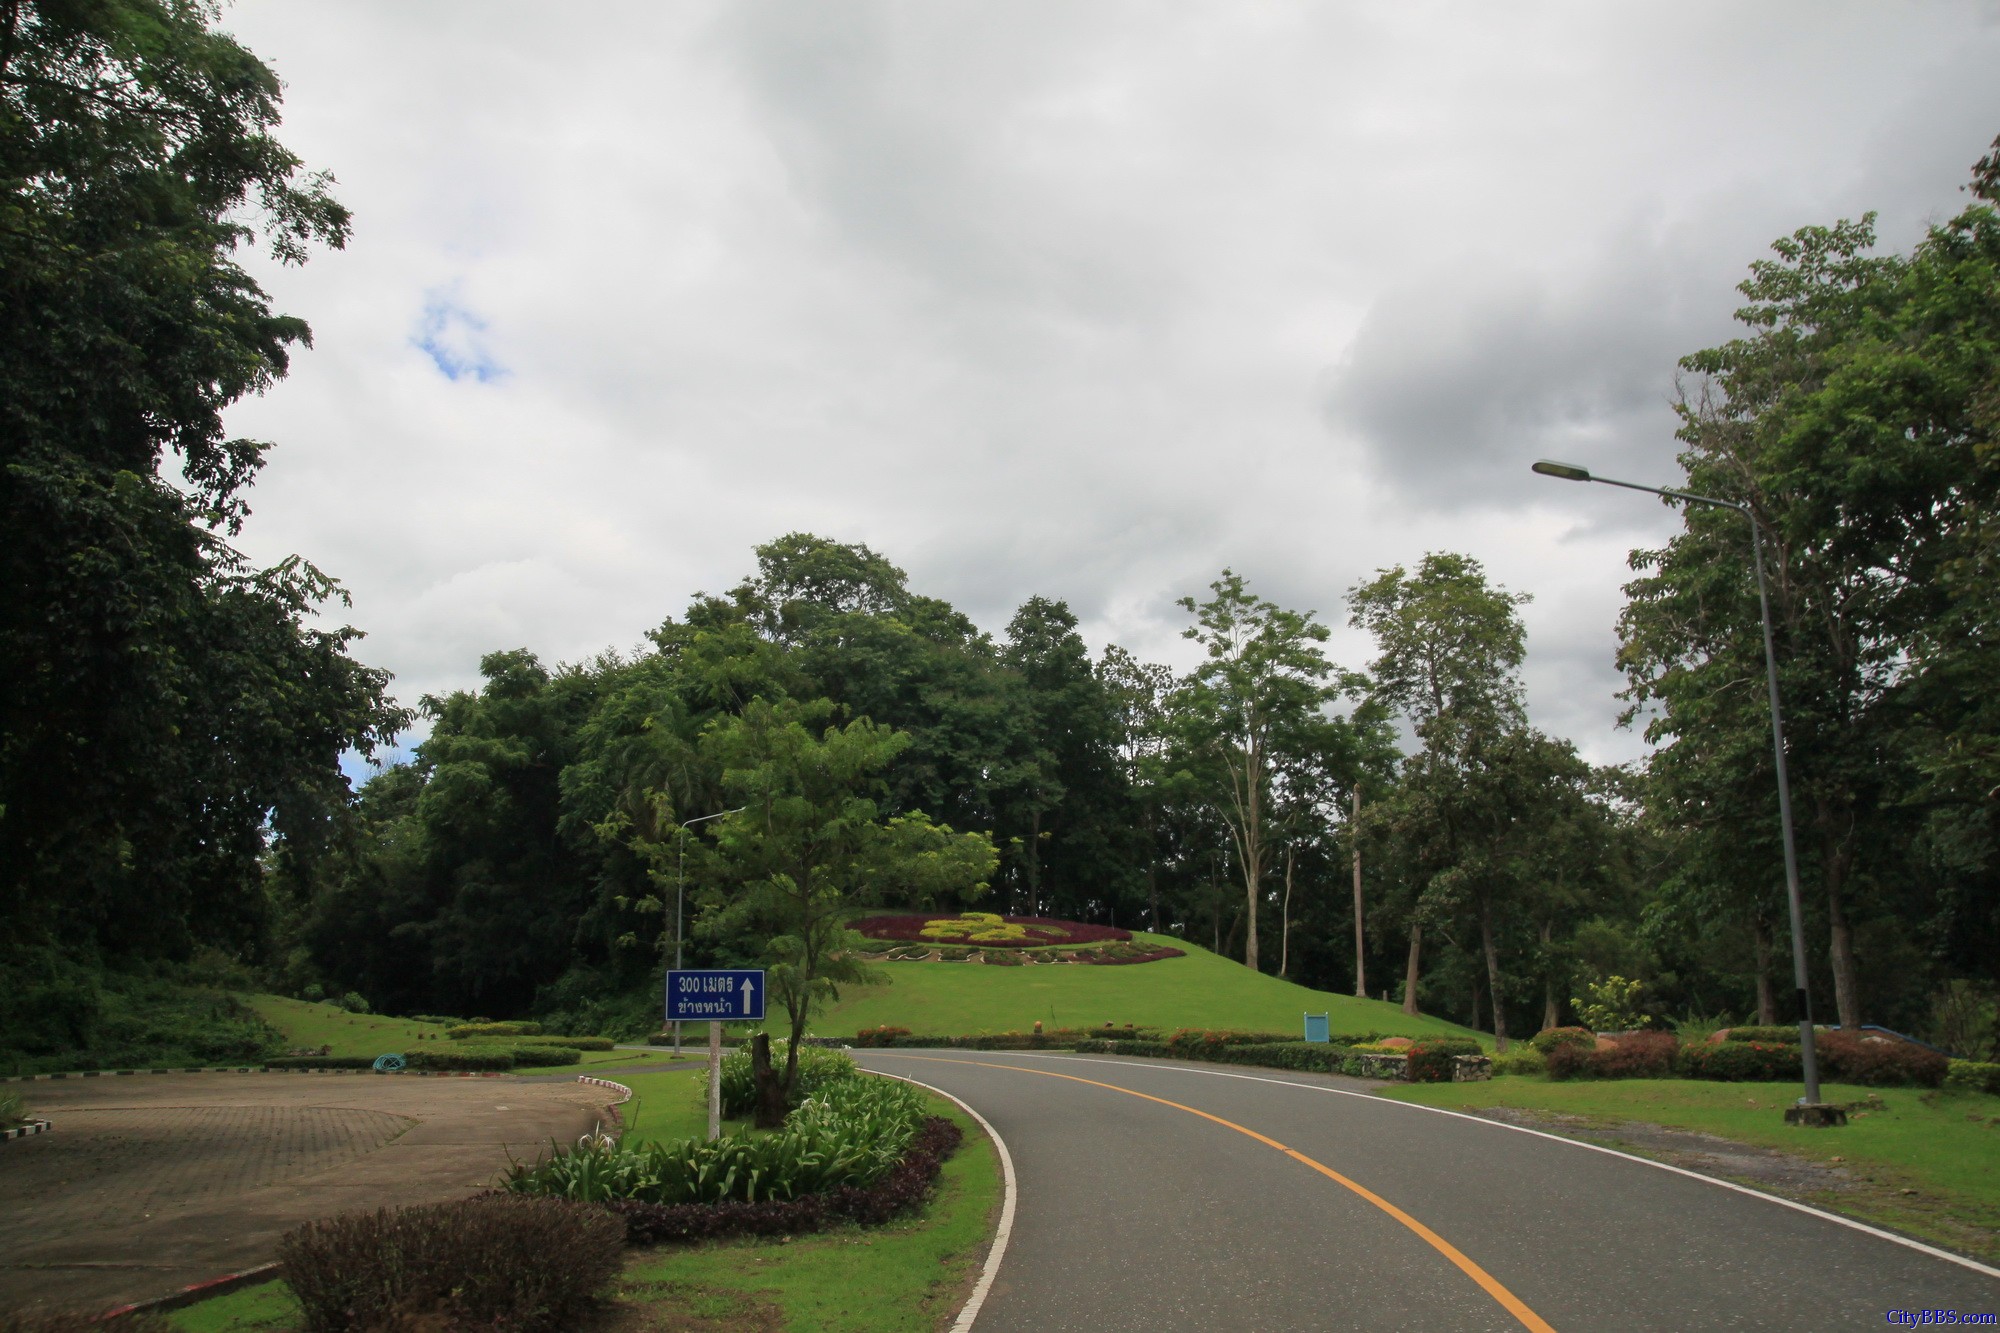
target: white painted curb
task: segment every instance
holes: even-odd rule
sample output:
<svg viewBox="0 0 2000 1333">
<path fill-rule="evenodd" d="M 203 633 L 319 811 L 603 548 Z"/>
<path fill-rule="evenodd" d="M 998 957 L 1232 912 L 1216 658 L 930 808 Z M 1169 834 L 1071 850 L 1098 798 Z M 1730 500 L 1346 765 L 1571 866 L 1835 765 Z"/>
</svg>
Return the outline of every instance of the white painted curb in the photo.
<svg viewBox="0 0 2000 1333">
<path fill-rule="evenodd" d="M 975 1109 L 955 1095 L 919 1080 L 877 1070 L 867 1070 L 880 1076 L 896 1079 L 924 1089 L 952 1102 L 976 1122 L 987 1135 L 997 1150 L 1003 1177 L 1003 1204 L 997 1229 L 981 1273 L 966 1304 L 950 1327 L 949 1333 L 969 1333 L 994 1282 L 1008 1245 L 1016 1211 L 1017 1187 L 1015 1171 L 1007 1146 L 995 1128 Z"/>
</svg>

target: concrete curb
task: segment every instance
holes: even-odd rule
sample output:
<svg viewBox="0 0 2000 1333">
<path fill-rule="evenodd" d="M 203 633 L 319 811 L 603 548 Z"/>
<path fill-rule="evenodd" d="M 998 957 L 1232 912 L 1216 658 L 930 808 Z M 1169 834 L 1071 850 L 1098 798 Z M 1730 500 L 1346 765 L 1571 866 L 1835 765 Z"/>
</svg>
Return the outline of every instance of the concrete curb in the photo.
<svg viewBox="0 0 2000 1333">
<path fill-rule="evenodd" d="M 0 1142 L 48 1132 L 52 1126 L 48 1120 L 35 1119 L 17 1127 L 0 1130 Z"/>
<path fill-rule="evenodd" d="M 136 1314 L 171 1311 L 242 1288 L 278 1279 L 282 1276 L 282 1264 L 273 1262 L 247 1270 L 192 1284 L 167 1295 L 113 1308 L 98 1316 L 97 1322 L 110 1323 Z"/>
<path fill-rule="evenodd" d="M 622 1094 L 617 1100 L 612 1103 L 612 1107 L 620 1106 L 631 1099 L 634 1094 L 628 1086 L 612 1081 L 584 1075 L 577 1075 L 577 1082 L 614 1089 Z"/>
</svg>

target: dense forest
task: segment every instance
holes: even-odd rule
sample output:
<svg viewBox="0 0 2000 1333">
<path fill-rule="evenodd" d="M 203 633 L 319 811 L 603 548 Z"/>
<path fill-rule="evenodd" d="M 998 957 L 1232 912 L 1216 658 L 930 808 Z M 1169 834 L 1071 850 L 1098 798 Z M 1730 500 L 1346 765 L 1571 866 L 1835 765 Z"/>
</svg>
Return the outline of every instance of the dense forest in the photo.
<svg viewBox="0 0 2000 1333">
<path fill-rule="evenodd" d="M 764 893 L 810 862 L 847 868 L 806 895 L 819 907 L 980 906 L 1168 932 L 1313 986 L 1386 998 L 1516 1037 L 1570 1017 L 1582 986 L 1613 975 L 1639 980 L 1644 1015 L 1791 1021 L 1796 1017 L 1751 531 L 1741 513 L 1693 507 L 1665 547 L 1635 552 L 1619 633 L 1631 720 L 1655 747 L 1644 765 L 1597 769 L 1533 724 L 1520 685 L 1523 601 L 1463 551 L 1356 574 L 1338 615 L 1374 639 L 1368 661 L 1333 663 L 1317 614 L 1271 604 L 1231 570 L 1181 603 L 1199 664 L 1185 675 L 1085 641 L 1058 588 L 1028 597 L 998 633 L 984 630 L 867 546 L 793 532 L 756 549 L 740 585 L 658 613 L 646 651 L 560 665 L 501 644 L 480 662 L 481 687 L 421 701 L 428 732 L 411 759 L 350 790 L 339 758 L 372 754 L 416 721 L 352 652 L 358 631 L 313 628 L 340 587 L 303 560 L 256 570 L 231 548 L 265 444 L 225 437 L 222 411 L 281 378 L 306 325 L 277 312 L 232 255 L 258 239 L 289 263 L 346 237 L 347 212 L 273 137 L 277 80 L 195 9 L 133 1 L 101 7 L 0 3 L 0 403 L 6 596 L 0 615 L 0 891 L 11 926 L 0 946 L 0 1044 L 34 1053 L 88 1041 L 121 977 L 231 972 L 283 990 L 353 990 L 381 1009 L 601 1022 L 650 1011 L 663 961 L 788 963 Z M 1914 1030 L 1976 1055 L 2000 1042 L 2000 654 L 1995 503 L 2000 481 L 2000 150 L 1974 167 L 1970 204 L 1903 255 L 1877 252 L 1870 219 L 1801 229 L 1750 269 L 1738 340 L 1684 358 L 1678 485 L 1746 507 L 1768 559 L 1816 1005 L 1822 1018 Z M 723 814 L 758 804 L 765 842 Z"/>
</svg>

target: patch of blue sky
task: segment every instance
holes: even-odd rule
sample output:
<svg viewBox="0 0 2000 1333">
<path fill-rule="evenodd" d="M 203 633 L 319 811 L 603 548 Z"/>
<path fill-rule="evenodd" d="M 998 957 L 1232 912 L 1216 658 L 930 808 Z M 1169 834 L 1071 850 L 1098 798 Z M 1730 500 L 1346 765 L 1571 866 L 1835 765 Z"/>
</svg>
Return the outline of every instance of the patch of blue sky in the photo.
<svg viewBox="0 0 2000 1333">
<path fill-rule="evenodd" d="M 460 301 L 454 288 L 428 292 L 423 313 L 412 344 L 429 356 L 438 371 L 454 383 L 467 378 L 484 384 L 502 377 L 508 372 L 494 358 L 485 343 L 486 321 Z"/>
</svg>

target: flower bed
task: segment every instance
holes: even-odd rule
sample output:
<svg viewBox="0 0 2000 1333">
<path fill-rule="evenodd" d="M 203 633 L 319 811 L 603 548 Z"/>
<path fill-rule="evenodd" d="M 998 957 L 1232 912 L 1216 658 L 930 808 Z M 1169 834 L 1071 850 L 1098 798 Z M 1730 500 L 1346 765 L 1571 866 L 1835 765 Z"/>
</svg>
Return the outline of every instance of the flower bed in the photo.
<svg viewBox="0 0 2000 1333">
<path fill-rule="evenodd" d="M 916 944 L 976 946 L 982 948 L 1034 948 L 1131 941 L 1131 933 L 1118 928 L 1054 919 L 969 912 L 953 918 L 910 914 L 872 916 L 852 923 L 852 929 L 869 939 Z"/>
</svg>

